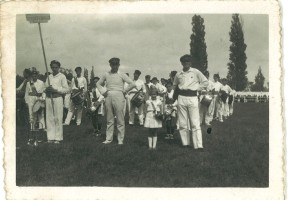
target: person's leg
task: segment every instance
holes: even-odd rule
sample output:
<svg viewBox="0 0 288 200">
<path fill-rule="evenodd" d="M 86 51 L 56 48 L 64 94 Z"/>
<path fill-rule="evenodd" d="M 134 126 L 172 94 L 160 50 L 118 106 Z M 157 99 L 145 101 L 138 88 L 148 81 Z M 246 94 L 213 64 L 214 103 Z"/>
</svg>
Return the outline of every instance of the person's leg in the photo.
<svg viewBox="0 0 288 200">
<path fill-rule="evenodd" d="M 129 124 L 132 125 L 134 124 L 135 114 L 135 109 L 136 107 L 132 104 L 130 104 L 129 120 Z"/>
<path fill-rule="evenodd" d="M 154 128 L 153 133 L 153 137 L 152 141 L 153 139 L 152 146 L 153 144 L 152 148 L 155 149 L 156 149 L 157 141 L 157 128 Z"/>
<path fill-rule="evenodd" d="M 112 102 L 113 109 L 115 110 L 115 114 L 117 119 L 117 123 L 118 137 L 118 144 L 123 144 L 125 132 L 125 127 L 124 112 L 123 108 L 125 103 L 125 99 L 122 92 L 118 92 L 114 94 Z"/>
<path fill-rule="evenodd" d="M 184 103 L 184 98 L 181 96 L 179 96 L 178 99 L 178 117 L 179 127 L 179 131 L 183 146 L 186 146 L 190 144 L 190 140 L 188 140 L 189 134 L 188 126 L 187 123 L 188 119 L 187 118 L 188 116 L 187 111 L 188 113 L 187 108 Z"/>
<path fill-rule="evenodd" d="M 142 125 L 143 125 L 144 121 L 143 123 L 144 119 L 144 104 L 140 104 L 142 105 L 138 108 L 138 110 L 139 124 Z"/>
<path fill-rule="evenodd" d="M 61 97 L 60 97 L 52 99 L 54 100 L 55 117 L 55 140 L 58 141 L 62 141 L 63 139 L 63 127 L 62 123 L 63 119 L 63 98 Z"/>
<path fill-rule="evenodd" d="M 112 141 L 113 139 L 114 123 L 114 119 L 115 121 L 113 111 L 112 98 L 113 98 L 109 93 L 105 101 L 106 116 L 107 122 L 106 139 L 106 141 Z"/>
<path fill-rule="evenodd" d="M 75 106 L 73 102 L 71 101 L 70 100 L 70 104 L 67 115 L 65 122 L 65 124 L 69 125 L 73 116 L 73 115 L 75 111 Z"/>
<path fill-rule="evenodd" d="M 203 148 L 202 141 L 202 133 L 200 125 L 200 120 L 199 111 L 198 102 L 197 98 L 193 97 L 191 97 L 191 101 L 189 106 L 188 107 L 188 113 L 191 125 L 192 131 L 192 135 L 194 147 L 195 149 L 202 148 Z"/>
<path fill-rule="evenodd" d="M 77 116 L 76 124 L 79 125 L 81 124 L 82 117 L 83 105 L 84 104 L 80 105 L 79 105 L 77 109 L 77 115 L 76 118 Z"/>
<path fill-rule="evenodd" d="M 149 128 L 148 133 L 148 143 L 149 149 L 152 149 L 153 147 L 153 129 L 151 128 Z"/>
</svg>

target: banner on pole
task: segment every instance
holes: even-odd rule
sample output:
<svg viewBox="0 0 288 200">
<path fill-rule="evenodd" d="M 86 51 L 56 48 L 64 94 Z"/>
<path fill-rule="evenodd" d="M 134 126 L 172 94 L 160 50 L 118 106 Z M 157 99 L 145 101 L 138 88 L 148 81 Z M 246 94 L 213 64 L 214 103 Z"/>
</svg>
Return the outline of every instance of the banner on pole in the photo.
<svg viewBox="0 0 288 200">
<path fill-rule="evenodd" d="M 50 14 L 26 14 L 26 20 L 30 22 L 31 23 L 47 23 L 50 19 Z"/>
</svg>

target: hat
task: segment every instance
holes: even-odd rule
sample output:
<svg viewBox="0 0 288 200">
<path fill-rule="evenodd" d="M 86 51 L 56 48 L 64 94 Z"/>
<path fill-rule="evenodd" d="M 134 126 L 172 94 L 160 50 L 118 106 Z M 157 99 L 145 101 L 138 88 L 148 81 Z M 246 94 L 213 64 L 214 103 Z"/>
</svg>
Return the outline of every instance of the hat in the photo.
<svg viewBox="0 0 288 200">
<path fill-rule="evenodd" d="M 193 60 L 192 56 L 187 54 L 185 55 L 184 55 L 180 58 L 180 62 L 184 63 L 185 62 L 192 62 Z"/>
<path fill-rule="evenodd" d="M 113 59 L 112 57 L 109 61 L 109 64 L 113 65 L 117 65 L 120 64 L 120 59 L 115 57 Z"/>
<path fill-rule="evenodd" d="M 60 67 L 61 66 L 60 62 L 56 60 L 52 60 L 50 64 L 51 67 L 53 64 L 54 64 L 58 65 Z"/>
<path fill-rule="evenodd" d="M 141 71 L 137 70 L 135 70 L 134 74 L 136 74 L 141 75 Z"/>
<path fill-rule="evenodd" d="M 150 80 L 151 76 L 150 75 L 146 75 L 145 78 L 149 78 Z"/>
<path fill-rule="evenodd" d="M 177 71 L 171 71 L 170 74 L 170 76 L 174 77 L 177 73 Z"/>
<path fill-rule="evenodd" d="M 79 66 L 75 68 L 75 72 L 79 70 L 82 71 L 82 68 Z"/>
</svg>

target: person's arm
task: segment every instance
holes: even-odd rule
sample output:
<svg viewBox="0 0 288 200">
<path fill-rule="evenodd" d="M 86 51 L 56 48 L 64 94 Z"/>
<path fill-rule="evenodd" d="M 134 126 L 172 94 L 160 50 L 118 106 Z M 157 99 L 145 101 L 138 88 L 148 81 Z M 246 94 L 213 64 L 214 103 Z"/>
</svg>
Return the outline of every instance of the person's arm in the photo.
<svg viewBox="0 0 288 200">
<path fill-rule="evenodd" d="M 122 77 L 125 82 L 129 84 L 128 85 L 126 89 L 125 88 L 123 92 L 124 94 L 125 96 L 126 94 L 126 93 L 130 91 L 132 89 L 136 87 L 135 83 L 132 81 L 133 80 L 129 78 L 126 74 L 122 74 Z"/>
<path fill-rule="evenodd" d="M 205 90 L 206 90 L 207 86 L 208 88 L 209 83 L 206 77 L 199 71 L 197 71 L 197 75 L 199 83 L 199 86 L 198 91 Z"/>
<path fill-rule="evenodd" d="M 66 77 L 63 75 L 61 79 L 61 87 L 57 88 L 57 92 L 61 94 L 65 94 L 69 93 L 69 88 Z"/>
<path fill-rule="evenodd" d="M 175 76 L 173 83 L 173 86 L 174 92 L 179 83 L 178 78 L 178 72 Z"/>
<path fill-rule="evenodd" d="M 25 94 L 24 98 L 26 103 L 28 103 L 28 99 L 30 88 L 30 83 L 29 85 L 27 81 L 26 85 Z M 22 86 L 22 88 L 23 88 L 23 87 Z"/>
<path fill-rule="evenodd" d="M 24 80 L 20 86 L 15 90 L 17 91 L 21 91 L 23 88 L 26 83 L 27 85 L 28 80 L 26 79 L 24 79 Z"/>
<path fill-rule="evenodd" d="M 87 85 L 87 81 L 85 77 L 84 80 L 84 93 L 88 92 L 87 91 L 87 87 L 88 89 Z"/>
<path fill-rule="evenodd" d="M 104 90 L 104 86 L 103 88 L 104 83 L 106 80 L 106 74 L 104 74 L 99 80 L 96 84 L 96 86 L 100 93 L 102 95 L 108 91 Z"/>
<path fill-rule="evenodd" d="M 144 82 L 143 82 L 142 86 L 142 90 L 145 94 L 146 92 L 146 87 Z"/>
</svg>

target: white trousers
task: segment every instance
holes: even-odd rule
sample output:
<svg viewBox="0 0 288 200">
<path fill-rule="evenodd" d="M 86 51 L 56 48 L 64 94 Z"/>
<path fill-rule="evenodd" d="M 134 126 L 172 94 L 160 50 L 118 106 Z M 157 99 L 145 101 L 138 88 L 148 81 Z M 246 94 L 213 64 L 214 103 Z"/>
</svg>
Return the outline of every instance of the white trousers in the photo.
<svg viewBox="0 0 288 200">
<path fill-rule="evenodd" d="M 224 117 L 228 117 L 229 115 L 229 109 L 228 98 L 227 101 L 223 103 L 223 115 Z"/>
<path fill-rule="evenodd" d="M 233 110 L 234 104 L 234 99 L 231 104 L 229 106 L 229 115 L 232 115 L 233 113 L 234 108 Z"/>
<path fill-rule="evenodd" d="M 199 113 L 198 98 L 197 96 L 193 97 L 188 97 L 179 95 L 178 98 L 178 110 L 179 130 L 183 146 L 190 145 L 191 141 L 191 136 L 190 132 L 188 128 L 187 119 L 192 129 L 192 136 L 193 144 L 195 149 L 202 148 L 203 148 L 202 141 L 202 133 L 200 125 L 200 118 Z"/>
<path fill-rule="evenodd" d="M 222 120 L 223 112 L 224 103 L 223 102 L 220 98 L 219 96 L 215 96 L 214 99 L 215 103 L 215 107 L 216 117 L 220 119 L 218 120 Z"/>
<path fill-rule="evenodd" d="M 31 100 L 30 101 L 28 104 L 29 116 L 29 120 L 30 124 L 33 123 L 33 127 L 37 121 L 41 123 L 40 127 L 38 128 L 45 128 L 44 111 L 44 109 L 39 110 L 38 112 L 33 112 L 32 109 L 34 104 L 36 100 L 37 99 L 33 100 L 35 101 Z"/>
<path fill-rule="evenodd" d="M 209 106 L 208 107 L 202 104 L 201 105 L 201 101 L 203 97 L 204 96 L 200 96 L 199 108 L 200 120 L 200 124 L 202 124 L 204 119 L 204 123 L 207 125 L 211 123 L 210 122 L 213 120 L 213 116 L 215 107 L 215 102 L 214 97 L 212 100 Z"/>
<path fill-rule="evenodd" d="M 129 120 L 129 124 L 134 124 L 135 115 L 135 111 L 137 107 L 132 104 L 131 103 L 130 101 L 130 105 Z M 143 104 L 136 110 L 138 110 L 139 124 L 142 125 L 143 125 L 144 113 L 143 115 L 144 104 Z"/>
<path fill-rule="evenodd" d="M 46 114 L 47 132 L 47 139 L 50 140 L 55 140 L 59 141 L 63 140 L 63 127 L 62 123 L 63 117 L 63 98 L 61 97 L 57 97 L 59 98 L 53 98 L 54 108 L 54 115 L 52 105 L 51 98 L 46 98 Z"/>
<path fill-rule="evenodd" d="M 69 125 L 74 114 L 76 111 L 76 121 L 77 125 L 80 125 L 81 123 L 82 116 L 83 106 L 83 102 L 81 105 L 77 105 L 77 106 L 71 101 L 70 100 L 70 104 L 67 116 L 65 121 L 66 122 L 64 123 Z"/>
</svg>

